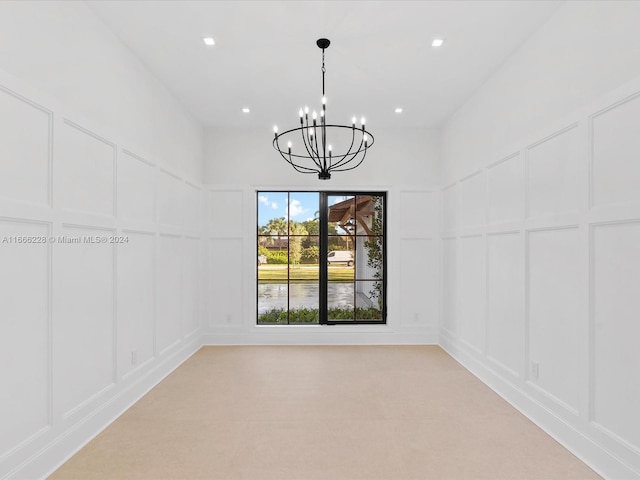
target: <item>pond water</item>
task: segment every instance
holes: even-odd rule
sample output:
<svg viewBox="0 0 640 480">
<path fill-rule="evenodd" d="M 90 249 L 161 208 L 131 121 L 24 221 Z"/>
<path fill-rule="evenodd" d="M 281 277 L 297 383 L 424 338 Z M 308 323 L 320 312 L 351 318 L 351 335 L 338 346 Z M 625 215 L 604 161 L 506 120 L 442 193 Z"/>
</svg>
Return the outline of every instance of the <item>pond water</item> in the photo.
<svg viewBox="0 0 640 480">
<path fill-rule="evenodd" d="M 318 308 L 319 286 L 317 283 L 293 283 L 288 286 L 285 284 L 258 284 L 258 313 L 261 314 L 274 308 L 278 308 L 287 309 L 287 297 L 289 292 L 289 309 L 308 308 Z M 328 290 L 329 307 L 346 308 L 353 308 L 354 304 L 354 283 L 329 283 Z"/>
</svg>

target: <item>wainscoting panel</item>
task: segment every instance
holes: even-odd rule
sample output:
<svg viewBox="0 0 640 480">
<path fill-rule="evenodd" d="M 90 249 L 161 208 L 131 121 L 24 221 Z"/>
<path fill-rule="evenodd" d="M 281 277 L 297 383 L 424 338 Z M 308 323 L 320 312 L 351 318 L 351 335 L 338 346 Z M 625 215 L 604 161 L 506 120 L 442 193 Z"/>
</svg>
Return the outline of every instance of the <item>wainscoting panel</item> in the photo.
<svg viewBox="0 0 640 480">
<path fill-rule="evenodd" d="M 593 300 L 592 321 L 593 363 L 592 420 L 601 428 L 619 438 L 640 453 L 640 417 L 638 413 L 638 401 L 640 397 L 640 375 L 629 375 L 625 372 L 640 365 L 640 349 L 637 344 L 640 337 L 639 313 L 640 309 L 640 221 L 635 222 L 593 226 L 592 234 L 592 290 Z"/>
<path fill-rule="evenodd" d="M 55 366 L 54 383 L 55 411 L 67 417 L 76 413 L 115 382 L 114 335 L 115 331 L 114 312 L 114 273 L 115 245 L 110 243 L 85 243 L 85 239 L 113 235 L 113 231 L 86 227 L 64 226 L 61 233 L 70 243 L 55 242 L 53 253 L 54 294 L 53 327 L 54 342 L 53 361 Z"/>
<path fill-rule="evenodd" d="M 485 178 L 484 171 L 481 171 L 459 182 L 460 194 L 460 207 L 459 228 L 475 227 L 484 225 L 486 220 L 485 213 L 486 191 Z"/>
<path fill-rule="evenodd" d="M 169 235 L 160 235 L 158 239 L 157 265 L 156 324 L 156 352 L 159 356 L 175 344 L 182 337 L 181 326 L 181 319 L 182 307 L 181 302 L 182 282 L 181 237 Z"/>
<path fill-rule="evenodd" d="M 60 124 L 61 131 L 56 133 L 54 175 L 54 201 L 55 205 L 69 210 L 100 214 L 111 216 L 115 214 L 114 196 L 116 149 L 114 144 L 89 130 L 70 121 L 66 120 Z"/>
<path fill-rule="evenodd" d="M 457 319 L 459 328 L 458 332 L 461 340 L 478 352 L 483 352 L 485 348 L 485 311 L 486 305 L 485 240 L 483 236 L 461 237 L 458 243 L 458 280 L 457 303 Z"/>
<path fill-rule="evenodd" d="M 524 258 L 522 236 L 519 232 L 487 236 L 487 354 L 490 359 L 514 377 L 519 377 L 524 365 L 525 337 L 524 282 Z"/>
<path fill-rule="evenodd" d="M 0 458 L 17 444 L 23 442 L 49 425 L 49 390 L 50 386 L 48 365 L 50 352 L 49 305 L 49 247 L 46 240 L 49 236 L 49 226 L 45 224 L 0 219 L 0 304 L 2 308 L 2 319 L 0 323 L 0 375 L 3 393 L 0 398 Z M 39 243 L 18 243 L 21 237 L 37 238 Z"/>
<path fill-rule="evenodd" d="M 487 221 L 490 223 L 501 223 L 522 220 L 524 212 L 525 195 L 522 156 L 517 153 L 502 160 L 488 168 L 487 173 Z"/>
<path fill-rule="evenodd" d="M 442 328 L 450 333 L 457 333 L 457 250 L 457 238 L 444 238 L 442 241 L 442 323 Z"/>
<path fill-rule="evenodd" d="M 580 209 L 581 192 L 585 190 L 581 181 L 582 177 L 580 139 L 578 125 L 573 125 L 527 148 L 527 180 L 528 202 L 528 217 L 534 217 L 576 212 Z"/>
<path fill-rule="evenodd" d="M 401 244 L 401 271 L 400 294 L 401 318 L 402 324 L 416 326 L 420 325 L 424 326 L 426 321 L 435 327 L 438 313 L 437 282 L 438 263 L 432 239 L 402 239 Z"/>
<path fill-rule="evenodd" d="M 638 160 L 640 152 L 640 94 L 635 94 L 593 116 L 591 120 L 592 152 L 592 205 L 597 206 L 634 202 L 640 202 L 640 164 Z"/>
<path fill-rule="evenodd" d="M 0 160 L 0 197 L 8 199 L 40 205 L 50 205 L 49 185 L 51 148 L 52 112 L 0 86 Z"/>
<path fill-rule="evenodd" d="M 182 272 L 182 305 L 183 335 L 188 335 L 197 330 L 200 326 L 200 305 L 201 301 L 200 286 L 201 244 L 201 239 L 187 237 L 183 239 Z"/>
<path fill-rule="evenodd" d="M 155 282 L 155 234 L 125 231 L 121 234 L 128 239 L 128 243 L 118 245 L 117 250 L 118 266 L 117 270 L 118 326 L 117 330 L 118 360 L 118 371 L 120 376 L 124 375 L 153 358 L 154 354 Z"/>
<path fill-rule="evenodd" d="M 199 231 L 202 226 L 201 197 L 202 192 L 201 189 L 188 183 L 184 183 L 183 187 L 184 197 L 184 210 L 183 214 L 184 218 L 184 228 L 190 231 Z"/>
<path fill-rule="evenodd" d="M 576 414 L 579 401 L 579 384 L 581 365 L 578 340 L 584 336 L 578 334 L 581 330 L 580 305 L 583 282 L 579 251 L 576 247 L 579 243 L 578 228 L 564 228 L 529 232 L 528 243 L 528 295 L 529 355 L 530 366 L 536 365 L 537 374 L 530 372 L 529 381 L 541 390 L 559 405 Z"/>
<path fill-rule="evenodd" d="M 183 184 L 181 179 L 163 170 L 159 170 L 158 179 L 158 219 L 161 226 L 180 227 L 183 225 Z"/>
<path fill-rule="evenodd" d="M 452 232 L 456 230 L 458 225 L 458 188 L 457 183 L 444 189 L 442 193 L 442 216 L 441 223 L 443 232 Z"/>
<path fill-rule="evenodd" d="M 243 303 L 242 293 L 245 289 L 245 281 L 255 281 L 255 279 L 245 280 L 243 276 L 243 239 L 209 239 L 208 291 L 216 292 L 216 303 L 208 305 L 209 317 L 208 322 L 209 326 L 240 326 L 243 322 Z M 256 294 L 254 289 L 252 294 Z"/>
<path fill-rule="evenodd" d="M 118 164 L 118 187 L 117 191 L 118 205 L 118 217 L 122 219 L 146 222 L 155 222 L 155 169 L 153 165 L 132 153 L 124 151 L 119 155 Z"/>
</svg>

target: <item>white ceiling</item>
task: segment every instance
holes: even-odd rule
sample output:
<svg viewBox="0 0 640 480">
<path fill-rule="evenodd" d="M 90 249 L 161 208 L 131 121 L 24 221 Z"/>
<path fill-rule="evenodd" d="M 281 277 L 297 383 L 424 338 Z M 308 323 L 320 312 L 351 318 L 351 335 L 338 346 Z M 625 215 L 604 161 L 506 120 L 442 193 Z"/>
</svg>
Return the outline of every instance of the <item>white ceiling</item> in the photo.
<svg viewBox="0 0 640 480">
<path fill-rule="evenodd" d="M 246 126 L 270 128 L 276 123 L 285 127 L 295 127 L 299 107 L 319 108 L 321 95 L 321 51 L 314 42 L 324 36 L 333 42 L 326 52 L 326 79 L 327 115 L 331 123 L 348 123 L 353 115 L 366 116 L 368 127 L 438 127 L 521 45 L 555 12 L 562 1 L 529 1 L 233 1 L 89 1 L 89 6 L 195 116 L 206 126 Z M 431 39 L 442 36 L 446 43 L 439 49 L 431 48 Z M 215 47 L 205 47 L 201 38 L 210 35 L 216 39 Z M 397 105 L 405 110 L 400 116 L 393 112 Z M 251 114 L 242 114 L 241 107 L 251 108 Z"/>
</svg>

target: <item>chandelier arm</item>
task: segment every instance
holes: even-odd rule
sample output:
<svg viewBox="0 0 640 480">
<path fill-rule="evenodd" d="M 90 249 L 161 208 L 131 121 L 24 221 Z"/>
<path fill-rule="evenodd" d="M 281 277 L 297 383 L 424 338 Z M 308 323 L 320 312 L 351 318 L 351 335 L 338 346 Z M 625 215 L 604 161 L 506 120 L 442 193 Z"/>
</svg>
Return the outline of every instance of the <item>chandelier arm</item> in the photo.
<svg viewBox="0 0 640 480">
<path fill-rule="evenodd" d="M 363 151 L 363 155 L 356 165 L 353 166 L 348 168 L 333 168 L 332 171 L 347 171 L 352 170 L 358 167 L 364 160 L 365 159 L 368 148 Z M 344 165 L 348 165 L 351 160 L 350 161 L 343 164 Z"/>
<path fill-rule="evenodd" d="M 351 153 L 351 151 L 355 142 L 355 128 L 351 127 L 347 127 L 347 128 L 351 128 L 352 132 L 351 144 L 350 145 L 346 153 L 344 154 L 336 155 L 336 158 L 339 158 L 339 160 L 332 164 L 330 168 L 334 169 L 345 163 L 345 157 L 349 156 Z M 358 149 L 358 152 L 354 153 L 357 155 L 360 149 Z M 362 146 L 362 141 L 361 144 Z"/>
<path fill-rule="evenodd" d="M 362 148 L 364 143 L 364 135 L 363 135 L 357 150 L 353 153 L 349 152 L 343 155 L 340 155 L 340 160 L 334 164 L 334 170 L 341 166 L 346 165 L 354 161 L 357 157 L 363 150 Z"/>
<path fill-rule="evenodd" d="M 299 165 L 293 162 L 290 158 L 288 159 L 284 153 L 280 152 L 281 155 L 283 159 L 293 167 L 296 171 L 300 173 L 311 174 L 317 173 L 317 170 L 312 168 Z"/>
<path fill-rule="evenodd" d="M 322 168 L 320 164 L 316 159 L 317 158 L 317 154 L 314 156 L 315 153 L 313 149 L 313 145 L 310 139 L 308 144 L 305 134 L 308 130 L 305 126 L 301 131 L 302 140 L 308 155 L 308 157 L 304 157 L 295 155 L 293 155 L 299 158 L 310 158 L 313 162 L 318 168 Z"/>
<path fill-rule="evenodd" d="M 316 173 L 316 170 L 310 167 L 306 167 L 293 162 L 291 153 L 288 153 L 289 159 L 285 154 L 285 152 L 280 149 L 279 142 L 279 136 L 274 138 L 273 143 L 274 148 L 279 152 L 283 159 L 289 163 L 295 170 L 301 173 Z M 304 171 L 300 169 L 308 170 L 309 171 Z"/>
</svg>

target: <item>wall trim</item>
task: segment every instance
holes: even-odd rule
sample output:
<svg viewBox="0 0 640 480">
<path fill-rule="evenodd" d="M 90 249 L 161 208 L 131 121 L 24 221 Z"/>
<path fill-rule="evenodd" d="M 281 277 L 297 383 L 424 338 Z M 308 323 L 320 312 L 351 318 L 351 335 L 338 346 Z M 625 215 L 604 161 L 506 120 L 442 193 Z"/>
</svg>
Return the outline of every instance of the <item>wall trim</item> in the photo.
<svg viewBox="0 0 640 480">
<path fill-rule="evenodd" d="M 568 423 L 555 413 L 521 389 L 508 379 L 503 378 L 498 372 L 481 363 L 470 355 L 451 337 L 442 331 L 440 337 L 439 345 L 465 368 L 558 442 L 596 472 L 604 478 L 624 480 L 640 477 L 640 473 L 600 445 L 595 440 Z"/>
</svg>

